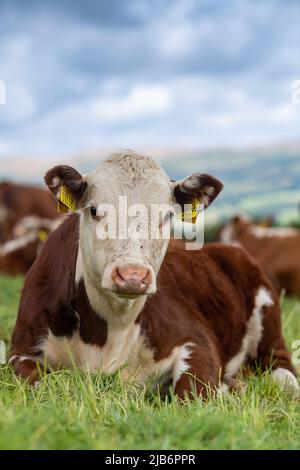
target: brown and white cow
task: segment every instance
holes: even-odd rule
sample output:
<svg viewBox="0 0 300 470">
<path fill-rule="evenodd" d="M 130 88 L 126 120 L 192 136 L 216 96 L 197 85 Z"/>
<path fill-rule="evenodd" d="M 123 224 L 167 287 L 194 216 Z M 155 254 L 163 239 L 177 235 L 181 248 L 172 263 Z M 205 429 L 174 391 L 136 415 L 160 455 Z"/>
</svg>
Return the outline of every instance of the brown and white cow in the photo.
<svg viewBox="0 0 300 470">
<path fill-rule="evenodd" d="M 263 269 L 279 293 L 283 290 L 289 295 L 295 295 L 300 296 L 300 232 L 298 229 L 281 227 L 269 227 L 254 223 L 249 217 L 241 216 L 236 216 L 227 224 L 223 228 L 220 233 L 220 241 L 224 243 L 235 244 L 239 244 L 244 247 L 247 251 Z"/>
<path fill-rule="evenodd" d="M 14 227 L 12 233 L 12 238 L 0 246 L 0 273 L 13 276 L 20 274 L 26 273 L 37 257 L 46 239 L 50 233 L 56 229 L 63 220 L 63 218 L 49 219 L 40 218 L 35 216 L 29 216 L 21 219 Z"/>
<path fill-rule="evenodd" d="M 2 182 L 0 185 L 0 243 L 4 243 L 14 237 L 14 229 L 23 217 L 34 216 L 47 219 L 54 219 L 58 216 L 54 199 L 49 192 L 42 188 L 31 186 L 21 185 L 10 182 Z"/>
<path fill-rule="evenodd" d="M 52 192 L 58 197 L 62 182 L 77 202 L 79 213 L 71 215 L 48 239 L 38 259 L 28 273 L 23 290 L 17 321 L 12 337 L 11 360 L 16 373 L 33 383 L 38 379 L 37 362 L 50 369 L 77 366 L 85 370 L 112 373 L 120 368 L 124 378 L 140 383 L 157 378 L 172 386 L 178 397 L 193 396 L 192 389 L 206 398 L 208 389 L 228 388 L 245 361 L 257 359 L 264 368 L 273 368 L 272 377 L 283 385 L 299 390 L 292 363 L 282 336 L 278 298 L 259 267 L 239 248 L 214 244 L 197 251 L 186 251 L 180 241 L 171 241 L 160 239 L 98 239 L 96 226 L 107 223 L 96 209 L 101 203 L 109 203 L 118 211 L 118 196 L 127 196 L 129 203 L 158 204 L 186 203 L 200 198 L 207 207 L 222 189 L 222 184 L 210 176 L 197 173 L 179 182 L 171 182 L 159 165 L 151 158 L 128 152 L 110 156 L 92 173 L 83 177 L 75 170 L 66 166 L 55 167 L 46 174 L 46 181 Z M 143 222 L 137 214 L 136 227 Z"/>
</svg>

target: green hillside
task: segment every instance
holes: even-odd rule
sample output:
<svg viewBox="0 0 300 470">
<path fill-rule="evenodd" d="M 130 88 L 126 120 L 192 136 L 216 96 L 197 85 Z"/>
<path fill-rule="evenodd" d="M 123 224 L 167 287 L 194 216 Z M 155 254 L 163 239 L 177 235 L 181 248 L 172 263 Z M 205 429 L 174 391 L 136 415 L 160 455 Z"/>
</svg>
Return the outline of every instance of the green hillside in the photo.
<svg viewBox="0 0 300 470">
<path fill-rule="evenodd" d="M 210 217 L 225 218 L 238 212 L 246 212 L 254 216 L 269 214 L 274 214 L 279 222 L 285 222 L 299 218 L 300 188 L 300 147 L 278 149 L 245 151 L 193 152 L 163 160 L 163 165 L 168 174 L 174 179 L 179 179 L 188 174 L 195 171 L 208 172 L 219 178 L 224 184 L 224 190 L 210 210 Z"/>
</svg>

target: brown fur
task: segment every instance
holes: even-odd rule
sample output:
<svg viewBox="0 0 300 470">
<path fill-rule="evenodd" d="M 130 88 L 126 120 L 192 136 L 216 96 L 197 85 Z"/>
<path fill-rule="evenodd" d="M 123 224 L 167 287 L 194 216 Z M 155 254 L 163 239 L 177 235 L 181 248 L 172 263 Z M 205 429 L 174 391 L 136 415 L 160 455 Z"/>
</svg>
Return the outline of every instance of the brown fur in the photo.
<svg viewBox="0 0 300 470">
<path fill-rule="evenodd" d="M 236 216 L 231 223 L 234 228 L 234 241 L 241 244 L 263 269 L 277 291 L 279 293 L 284 289 L 287 295 L 295 295 L 300 296 L 300 230 L 297 236 L 282 236 L 276 235 L 276 228 L 273 235 L 258 237 L 251 232 L 251 228 L 256 226 L 261 227 L 261 225 L 243 219 Z"/>
</svg>

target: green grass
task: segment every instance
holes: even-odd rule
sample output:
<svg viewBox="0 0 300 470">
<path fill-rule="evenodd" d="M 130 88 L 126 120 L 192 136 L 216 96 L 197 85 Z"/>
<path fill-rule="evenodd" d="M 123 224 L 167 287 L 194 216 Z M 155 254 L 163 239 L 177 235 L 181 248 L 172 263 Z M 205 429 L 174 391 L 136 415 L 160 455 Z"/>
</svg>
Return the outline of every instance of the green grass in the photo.
<svg viewBox="0 0 300 470">
<path fill-rule="evenodd" d="M 77 370 L 58 371 L 42 378 L 39 388 L 31 388 L 15 377 L 9 366 L 0 366 L 0 449 L 187 449 L 296 449 L 300 447 L 300 402 L 292 399 L 283 393 L 265 376 L 247 378 L 248 388 L 244 393 L 223 395 L 204 403 L 199 400 L 183 404 L 174 399 L 168 402 L 160 400 L 158 395 L 121 382 L 117 374 L 111 377 L 85 374 Z M 15 319 L 22 278 L 12 279 L 1 277 L 0 282 L 0 339 L 8 341 Z M 284 302 L 284 328 L 288 346 L 300 336 L 300 309 L 299 302 L 287 298 Z"/>
</svg>

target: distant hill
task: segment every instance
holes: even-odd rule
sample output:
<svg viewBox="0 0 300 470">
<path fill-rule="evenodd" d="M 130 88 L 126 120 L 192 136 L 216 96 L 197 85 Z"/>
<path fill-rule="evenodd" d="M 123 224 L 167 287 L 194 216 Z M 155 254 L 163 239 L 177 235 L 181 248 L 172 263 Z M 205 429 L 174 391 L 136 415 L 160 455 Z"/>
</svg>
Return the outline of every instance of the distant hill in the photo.
<svg viewBox="0 0 300 470">
<path fill-rule="evenodd" d="M 232 150 L 197 152 L 191 152 L 162 161 L 164 168 L 173 179 L 178 179 L 194 171 L 208 172 L 217 177 L 224 183 L 224 190 L 206 215 L 210 218 L 226 218 L 236 213 L 246 212 L 251 215 L 256 216 L 271 214 L 275 215 L 278 222 L 284 223 L 294 219 L 299 219 L 300 189 L 300 144 L 287 146 L 280 146 L 261 149 L 243 150 Z"/>
<path fill-rule="evenodd" d="M 208 221 L 224 219 L 236 213 L 246 212 L 255 216 L 270 214 L 274 214 L 279 222 L 283 223 L 300 217 L 298 206 L 300 202 L 300 142 L 294 144 L 260 148 L 246 149 L 192 150 L 176 149 L 158 149 L 145 152 L 158 158 L 171 179 L 180 179 L 194 171 L 207 172 L 219 178 L 224 184 L 223 192 L 208 211 L 206 216 Z M 42 184 L 42 177 L 45 171 L 54 164 L 67 163 L 75 166 L 84 173 L 89 172 L 109 151 L 97 151 L 82 153 L 68 157 L 62 157 L 50 159 L 42 158 L 38 160 L 22 158 L 0 158 L 0 179 L 11 179 Z"/>
</svg>

